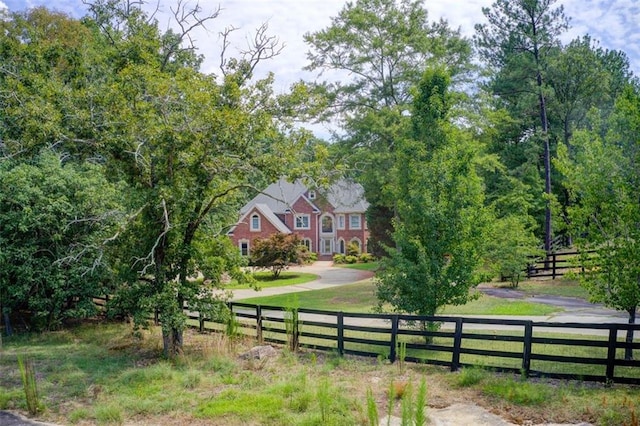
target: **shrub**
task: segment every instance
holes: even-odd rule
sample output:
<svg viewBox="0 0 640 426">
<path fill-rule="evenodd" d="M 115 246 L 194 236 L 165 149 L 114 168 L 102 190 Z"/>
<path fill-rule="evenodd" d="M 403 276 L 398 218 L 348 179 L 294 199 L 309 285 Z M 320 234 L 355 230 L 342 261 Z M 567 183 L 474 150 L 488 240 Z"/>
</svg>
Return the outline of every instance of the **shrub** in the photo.
<svg viewBox="0 0 640 426">
<path fill-rule="evenodd" d="M 337 264 L 344 264 L 346 260 L 345 259 L 346 256 L 342 254 L 335 254 L 333 257 L 333 262 Z"/>
<path fill-rule="evenodd" d="M 374 262 L 375 258 L 372 254 L 368 253 L 361 253 L 359 256 L 359 262 L 366 263 Z"/>
<path fill-rule="evenodd" d="M 345 256 L 345 262 L 348 264 L 354 264 L 358 262 L 358 257 L 356 256 L 349 255 Z"/>
<path fill-rule="evenodd" d="M 358 256 L 360 253 L 360 245 L 353 241 L 347 244 L 347 246 L 346 251 L 348 256 Z"/>
</svg>

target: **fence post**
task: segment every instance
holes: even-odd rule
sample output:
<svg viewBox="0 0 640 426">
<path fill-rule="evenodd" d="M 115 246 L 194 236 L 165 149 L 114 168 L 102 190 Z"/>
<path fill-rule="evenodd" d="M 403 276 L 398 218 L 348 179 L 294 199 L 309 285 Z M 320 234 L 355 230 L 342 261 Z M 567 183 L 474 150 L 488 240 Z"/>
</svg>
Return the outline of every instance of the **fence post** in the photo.
<svg viewBox="0 0 640 426">
<path fill-rule="evenodd" d="M 263 342 L 263 330 L 262 313 L 261 306 L 257 304 L 256 309 L 256 337 L 258 344 L 262 344 Z"/>
<path fill-rule="evenodd" d="M 617 341 L 618 329 L 618 325 L 612 324 L 609 329 L 608 351 L 607 358 L 607 363 L 606 372 L 605 376 L 607 385 L 613 383 L 616 354 Z"/>
<path fill-rule="evenodd" d="M 462 336 L 463 324 L 463 318 L 456 318 L 455 334 L 454 335 L 453 349 L 451 367 L 451 371 L 454 372 L 458 370 L 460 366 L 460 357 Z"/>
<path fill-rule="evenodd" d="M 199 319 L 199 332 L 202 333 L 204 332 L 204 321 L 205 323 L 204 317 L 202 312 L 199 312 L 199 316 L 198 321 Z"/>
<path fill-rule="evenodd" d="M 525 377 L 529 378 L 531 363 L 532 345 L 533 323 L 532 321 L 526 321 L 524 331 L 523 353 L 522 364 L 522 371 Z"/>
<path fill-rule="evenodd" d="M 344 356 L 344 316 L 343 312 L 338 312 L 337 317 L 337 349 L 340 356 Z"/>
<path fill-rule="evenodd" d="M 556 267 L 557 257 L 556 259 L 557 254 L 553 252 L 552 257 L 552 279 L 555 279 L 556 277 Z"/>
<path fill-rule="evenodd" d="M 392 318 L 391 339 L 390 340 L 390 352 L 389 359 L 391 363 L 394 363 L 396 359 L 396 354 L 397 336 L 399 319 L 399 315 L 393 315 Z"/>
</svg>

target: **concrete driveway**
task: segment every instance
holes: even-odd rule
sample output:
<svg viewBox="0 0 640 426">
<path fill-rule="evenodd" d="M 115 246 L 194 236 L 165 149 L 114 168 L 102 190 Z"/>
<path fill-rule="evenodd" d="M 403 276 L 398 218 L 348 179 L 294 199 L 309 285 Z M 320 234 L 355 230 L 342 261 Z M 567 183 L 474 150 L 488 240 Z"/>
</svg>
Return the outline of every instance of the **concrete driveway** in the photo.
<svg viewBox="0 0 640 426">
<path fill-rule="evenodd" d="M 352 284 L 373 277 L 373 272 L 333 266 L 333 261 L 318 261 L 310 265 L 292 267 L 288 271 L 298 271 L 306 273 L 316 274 L 320 277 L 313 281 L 297 285 L 266 288 L 256 291 L 252 289 L 240 290 L 233 290 L 233 301 L 238 301 L 249 298 L 283 294 L 322 289 Z"/>
</svg>

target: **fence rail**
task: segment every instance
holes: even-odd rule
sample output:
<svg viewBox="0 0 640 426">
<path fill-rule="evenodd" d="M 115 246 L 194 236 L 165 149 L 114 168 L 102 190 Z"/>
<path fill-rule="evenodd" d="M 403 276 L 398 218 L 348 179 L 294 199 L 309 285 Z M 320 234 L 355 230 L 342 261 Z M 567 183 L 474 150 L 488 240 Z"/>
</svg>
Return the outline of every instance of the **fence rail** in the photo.
<svg viewBox="0 0 640 426">
<path fill-rule="evenodd" d="M 555 252 L 549 253 L 544 257 L 535 257 L 529 265 L 526 271 L 528 278 L 539 277 L 550 277 L 553 279 L 560 277 L 566 274 L 570 271 L 583 271 L 577 262 L 578 258 L 581 254 L 585 254 L 592 255 L 596 250 L 590 250 L 582 252 L 573 251 L 561 252 Z"/>
<path fill-rule="evenodd" d="M 463 367 L 481 367 L 533 377 L 544 377 L 630 384 L 640 384 L 640 360 L 628 360 L 624 358 L 626 348 L 636 352 L 640 347 L 640 324 L 607 323 L 601 324 L 537 322 L 525 320 L 436 316 L 432 317 L 395 314 L 371 314 L 338 312 L 299 308 L 299 325 L 295 331 L 301 346 L 318 350 L 332 351 L 340 355 L 350 354 L 368 357 L 382 357 L 394 363 L 398 357 L 398 345 L 406 345 L 405 361 L 445 366 L 455 371 Z M 258 342 L 287 344 L 286 309 L 278 306 L 263 306 L 232 301 L 228 306 L 238 322 L 238 329 L 242 334 L 256 338 Z M 189 312 L 189 325 L 204 331 L 224 331 L 226 325 L 193 312 Z M 628 330 L 635 332 L 631 342 L 626 340 Z M 437 329 L 428 327 L 432 322 L 441 325 Z M 105 299 L 96 299 L 97 304 L 103 304 Z"/>
</svg>

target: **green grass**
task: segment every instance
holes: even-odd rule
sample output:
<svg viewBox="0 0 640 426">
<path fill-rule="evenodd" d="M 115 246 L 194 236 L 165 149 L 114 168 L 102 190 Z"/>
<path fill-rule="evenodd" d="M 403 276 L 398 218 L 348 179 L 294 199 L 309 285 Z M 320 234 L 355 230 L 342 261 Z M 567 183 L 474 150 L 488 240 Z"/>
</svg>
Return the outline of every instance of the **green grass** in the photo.
<svg viewBox="0 0 640 426">
<path fill-rule="evenodd" d="M 299 292 L 295 293 L 297 298 L 297 303 L 300 308 L 316 309 L 351 312 L 372 312 L 372 308 L 376 303 L 375 289 L 370 279 L 358 283 L 324 289 Z M 243 303 L 249 303 L 274 306 L 289 306 L 293 295 L 289 294 L 278 295 L 252 298 L 242 300 Z"/>
<path fill-rule="evenodd" d="M 455 306 L 449 305 L 444 307 L 439 315 L 500 315 L 517 316 L 521 315 L 528 316 L 545 316 L 564 310 L 558 307 L 544 304 L 534 303 L 516 300 L 499 298 L 485 295 L 481 295 L 478 299 L 470 302 L 464 305 Z"/>
<path fill-rule="evenodd" d="M 359 283 L 319 290 L 307 291 L 296 293 L 298 305 L 301 308 L 363 313 L 372 312 L 373 308 L 377 303 L 375 292 L 375 286 L 370 279 Z M 482 295 L 479 299 L 462 306 L 446 306 L 440 314 L 445 315 L 461 314 L 474 315 L 547 315 L 562 310 L 560 308 L 542 304 L 508 300 Z M 243 303 L 250 303 L 274 306 L 287 306 L 292 298 L 290 294 L 251 298 L 242 300 Z"/>
<path fill-rule="evenodd" d="M 136 338 L 131 333 L 131 327 L 123 324 L 92 324 L 52 333 L 4 337 L 0 357 L 0 409 L 26 411 L 16 359 L 19 353 L 34 359 L 40 395 L 45 406 L 37 420 L 66 424 L 194 424 L 207 423 L 234 426 L 249 424 L 274 425 L 360 425 L 366 423 L 366 391 L 371 388 L 371 397 L 383 417 L 386 413 L 386 393 L 389 383 L 399 374 L 396 366 L 385 362 L 358 358 L 341 358 L 321 352 L 291 353 L 285 350 L 268 362 L 239 360 L 238 355 L 254 345 L 253 341 L 236 341 L 233 345 L 221 334 L 186 333 L 184 355 L 170 362 L 161 358 L 161 335 L 157 327 L 144 331 Z M 639 408 L 640 388 L 618 385 L 608 388 L 602 385 L 533 380 L 523 382 L 518 376 L 497 374 L 482 370 L 470 370 L 459 375 L 450 373 L 444 368 L 407 363 L 403 377 L 415 385 L 424 379 L 440 403 L 451 404 L 461 399 L 494 407 L 506 417 L 513 412 L 536 423 L 551 422 L 583 422 L 612 425 L 631 424 Z M 500 342 L 478 341 L 486 347 Z M 400 415 L 400 404 L 396 405 L 394 415 Z"/>
<path fill-rule="evenodd" d="M 335 266 L 340 267 L 351 269 L 363 270 L 366 271 L 376 271 L 379 267 L 380 266 L 379 262 L 370 262 L 366 263 L 344 264 L 335 264 Z"/>
<path fill-rule="evenodd" d="M 261 271 L 253 273 L 253 276 L 256 280 L 259 288 L 265 288 L 278 287 L 302 284 L 313 281 L 319 278 L 319 276 L 315 274 L 299 272 L 287 271 L 281 272 L 278 278 L 273 279 L 273 274 L 268 271 Z M 238 284 L 233 282 L 223 288 L 228 289 L 248 289 L 253 287 L 248 284 Z"/>
</svg>

